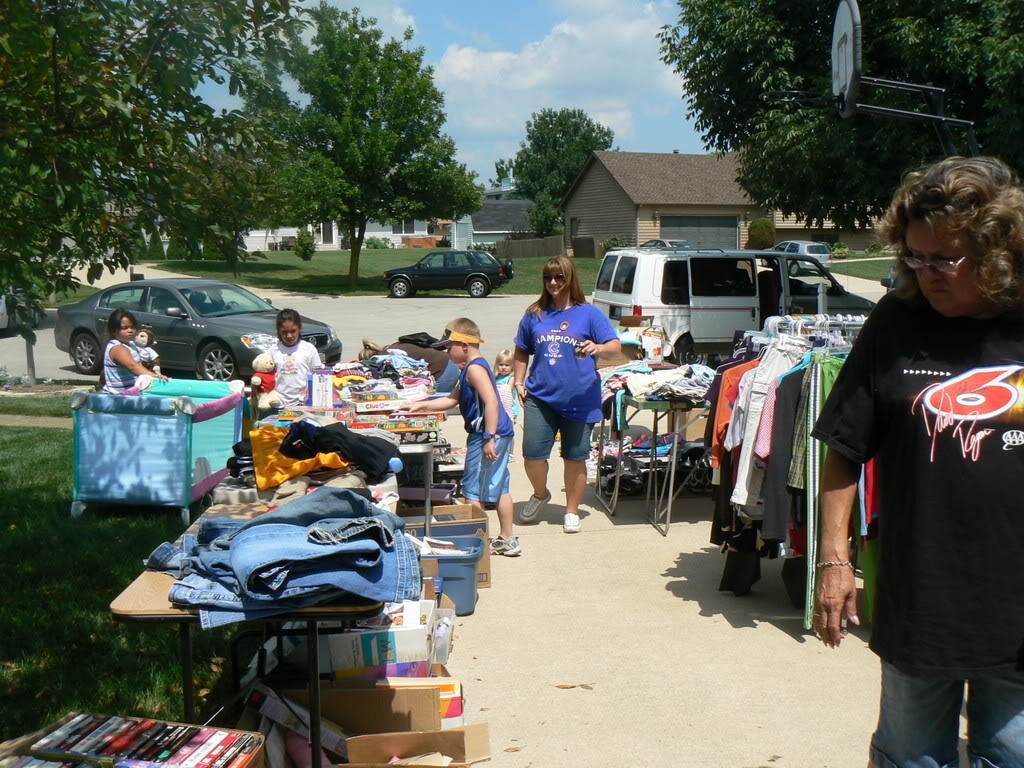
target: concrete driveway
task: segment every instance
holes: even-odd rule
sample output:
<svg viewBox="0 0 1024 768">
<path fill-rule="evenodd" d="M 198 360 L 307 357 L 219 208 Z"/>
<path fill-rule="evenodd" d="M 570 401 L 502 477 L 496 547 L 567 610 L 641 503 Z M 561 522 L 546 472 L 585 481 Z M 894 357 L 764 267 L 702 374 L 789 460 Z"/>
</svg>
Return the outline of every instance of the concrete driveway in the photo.
<svg viewBox="0 0 1024 768">
<path fill-rule="evenodd" d="M 343 359 L 354 359 L 361 347 L 361 339 L 368 338 L 383 344 L 395 341 L 400 335 L 424 331 L 439 337 L 447 322 L 459 316 L 468 316 L 480 325 L 485 341 L 481 351 L 490 361 L 502 348 L 510 348 L 524 310 L 537 297 L 522 295 L 492 295 L 482 299 L 470 299 L 464 294 L 420 294 L 408 300 L 369 296 L 333 297 L 258 288 L 257 294 L 268 299 L 278 308 L 292 307 L 308 317 L 330 324 L 341 338 L 343 345 Z M 66 354 L 57 350 L 53 340 L 54 311 L 50 311 L 47 321 L 37 330 L 37 343 L 34 349 L 36 372 L 38 379 L 82 379 Z M 1 337 L 0 342 L 0 364 L 12 375 L 25 375 L 28 371 L 24 341 L 19 337 Z M 876 301 L 885 290 L 876 283 L 842 275 L 836 275 L 847 289 Z M 128 281 L 128 273 L 104 274 L 95 286 L 104 287 Z M 146 265 L 139 270 L 146 278 L 175 277 L 183 276 Z"/>
</svg>

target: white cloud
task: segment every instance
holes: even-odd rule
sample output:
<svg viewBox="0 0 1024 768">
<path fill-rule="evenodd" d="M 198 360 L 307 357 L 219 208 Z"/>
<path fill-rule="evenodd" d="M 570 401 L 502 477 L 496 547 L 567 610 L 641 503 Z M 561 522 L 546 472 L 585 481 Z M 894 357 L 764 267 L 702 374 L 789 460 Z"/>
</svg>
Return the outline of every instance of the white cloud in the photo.
<svg viewBox="0 0 1024 768">
<path fill-rule="evenodd" d="M 448 118 L 446 129 L 455 139 L 464 162 L 486 178 L 495 159 L 511 154 L 499 148 L 518 147 L 531 114 L 545 108 L 580 108 L 615 132 L 615 144 L 624 150 L 660 151 L 664 148 L 643 146 L 643 122 L 676 113 L 677 122 L 682 115 L 680 80 L 660 59 L 657 34 L 662 25 L 675 20 L 670 3 L 641 3 L 625 0 L 555 0 L 554 7 L 563 17 L 541 37 L 512 50 L 450 44 L 435 67 L 435 82 L 445 93 Z M 486 155 L 489 147 L 492 153 L 484 167 L 469 162 L 469 156 Z"/>
</svg>

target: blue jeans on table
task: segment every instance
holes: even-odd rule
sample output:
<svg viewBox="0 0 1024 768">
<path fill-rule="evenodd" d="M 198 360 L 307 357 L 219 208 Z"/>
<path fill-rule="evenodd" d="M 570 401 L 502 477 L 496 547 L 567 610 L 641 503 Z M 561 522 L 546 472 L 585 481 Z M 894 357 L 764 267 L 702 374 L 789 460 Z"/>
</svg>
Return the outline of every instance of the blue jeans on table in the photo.
<svg viewBox="0 0 1024 768">
<path fill-rule="evenodd" d="M 299 541 L 306 533 L 305 529 L 284 525 L 291 532 L 273 541 L 259 537 L 251 542 L 244 542 L 229 578 L 213 578 L 199 571 L 186 574 L 172 585 L 168 596 L 173 604 L 200 608 L 201 626 L 207 628 L 245 619 L 258 618 L 332 601 L 350 594 L 372 600 L 395 602 L 418 598 L 421 589 L 418 551 L 404 533 L 396 533 L 393 548 L 383 549 L 376 545 L 376 554 L 370 555 L 365 540 L 344 544 L 318 545 Z M 270 553 L 264 558 L 268 547 L 272 547 L 277 554 Z"/>
<path fill-rule="evenodd" d="M 965 682 L 967 688 L 968 752 L 971 768 L 1024 768 L 1024 673 L 1010 673 L 1000 677 L 957 680 L 930 678 L 907 674 L 882 661 L 882 690 L 879 723 L 871 744 L 871 764 L 877 768 L 954 768 L 958 765 L 959 719 L 963 702 Z"/>
</svg>

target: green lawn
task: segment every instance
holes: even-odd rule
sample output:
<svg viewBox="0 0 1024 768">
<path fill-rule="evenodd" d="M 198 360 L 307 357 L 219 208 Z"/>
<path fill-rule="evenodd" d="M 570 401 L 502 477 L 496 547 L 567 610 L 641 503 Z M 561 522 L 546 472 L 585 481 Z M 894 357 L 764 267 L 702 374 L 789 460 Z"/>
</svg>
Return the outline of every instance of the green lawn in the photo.
<svg viewBox="0 0 1024 768">
<path fill-rule="evenodd" d="M 158 268 L 189 275 L 222 279 L 259 289 L 277 289 L 326 295 L 388 295 L 382 273 L 387 269 L 413 264 L 431 251 L 423 249 L 378 249 L 362 251 L 360 258 L 360 283 L 358 288 L 350 289 L 348 282 L 350 253 L 346 251 L 318 251 L 311 261 L 304 262 L 289 252 L 274 252 L 265 254 L 266 258 L 249 259 L 239 265 L 236 275 L 225 262 L 197 260 L 170 260 L 147 262 Z M 541 273 L 547 258 L 526 258 L 514 260 L 515 277 L 511 282 L 495 290 L 497 294 L 539 294 L 541 289 Z M 598 259 L 581 259 L 576 262 L 584 292 L 588 293 L 593 289 L 600 264 Z M 146 263 L 136 266 L 136 271 L 145 274 Z"/>
<path fill-rule="evenodd" d="M 894 262 L 890 259 L 881 259 L 879 260 L 833 260 L 830 271 L 836 274 L 842 274 L 872 280 L 878 280 L 889 275 Z"/>
<path fill-rule="evenodd" d="M 0 507 L 0 558 L 4 597 L 0 602 L 0 741 L 27 733 L 74 709 L 179 720 L 183 717 L 178 656 L 178 633 L 173 625 L 144 627 L 116 623 L 111 617 L 108 604 L 140 573 L 142 560 L 161 542 L 174 539 L 181 531 L 180 515 L 175 511 L 108 508 L 89 512 L 77 520 L 68 516 L 72 493 L 72 434 L 70 430 L 0 427 L 0 485 L 4 490 L 4 502 Z M 200 710 L 220 677 L 233 629 L 194 632 L 195 677 Z"/>
<path fill-rule="evenodd" d="M 58 395 L 20 396 L 0 396 L 0 414 L 12 414 L 30 416 L 57 417 L 71 418 L 70 401 L 70 394 L 56 394 Z"/>
</svg>

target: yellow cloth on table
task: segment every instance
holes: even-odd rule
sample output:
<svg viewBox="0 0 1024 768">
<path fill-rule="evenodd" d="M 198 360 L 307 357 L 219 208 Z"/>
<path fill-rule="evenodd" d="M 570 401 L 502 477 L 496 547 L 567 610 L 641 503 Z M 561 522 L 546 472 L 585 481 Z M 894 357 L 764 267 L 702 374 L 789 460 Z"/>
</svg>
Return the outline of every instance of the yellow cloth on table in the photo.
<svg viewBox="0 0 1024 768">
<path fill-rule="evenodd" d="M 346 469 L 351 463 L 336 453 L 319 453 L 314 457 L 307 459 L 294 459 L 281 454 L 278 449 L 289 432 L 288 428 L 274 425 L 262 425 L 259 429 L 250 431 L 249 436 L 252 448 L 257 485 L 260 490 L 275 488 L 290 479 L 308 474 L 310 472 L 323 467 L 337 469 Z"/>
</svg>

